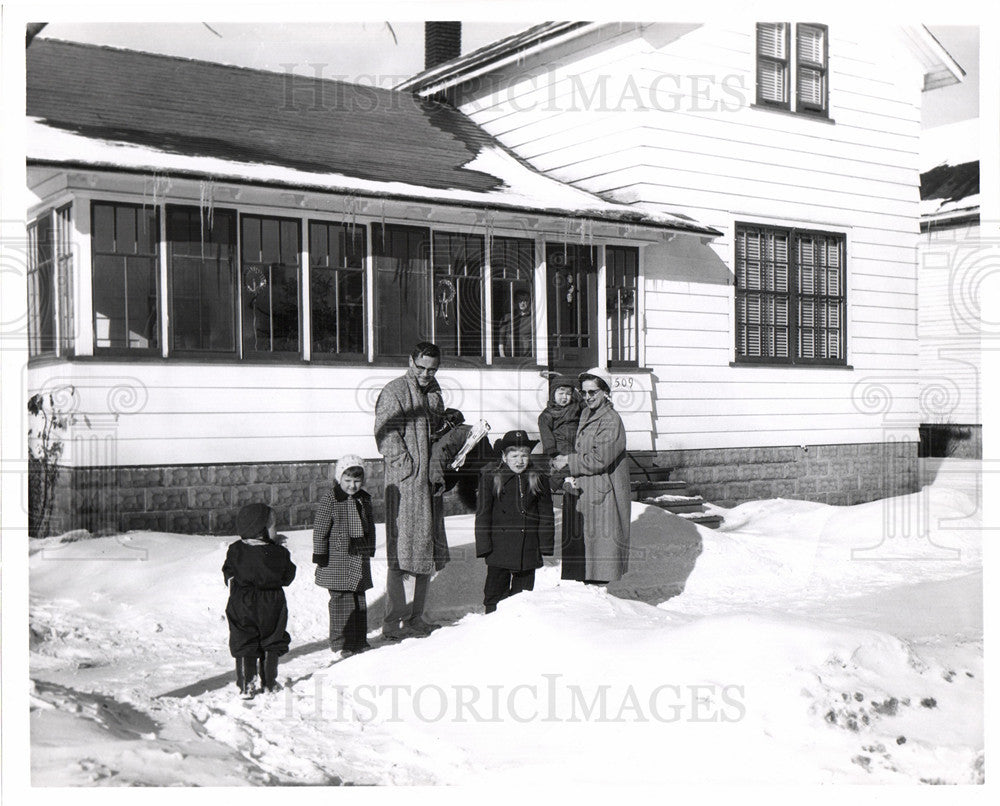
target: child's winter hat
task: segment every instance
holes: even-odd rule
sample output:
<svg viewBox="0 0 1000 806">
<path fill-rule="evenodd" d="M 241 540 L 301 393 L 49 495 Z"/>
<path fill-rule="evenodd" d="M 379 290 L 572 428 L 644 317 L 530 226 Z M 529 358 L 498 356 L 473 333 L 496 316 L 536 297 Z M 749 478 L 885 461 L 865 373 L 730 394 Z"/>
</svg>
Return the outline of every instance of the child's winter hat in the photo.
<svg viewBox="0 0 1000 806">
<path fill-rule="evenodd" d="M 502 439 L 497 442 L 496 449 L 502 453 L 508 449 L 515 447 L 532 449 L 538 444 L 539 440 L 530 439 L 525 430 L 514 430 L 506 432 Z"/>
<path fill-rule="evenodd" d="M 558 388 L 565 387 L 575 390 L 579 388 L 579 381 L 573 378 L 559 373 L 550 373 L 548 377 L 550 398 Z"/>
<path fill-rule="evenodd" d="M 360 468 L 363 472 L 364 468 L 363 460 L 360 456 L 353 454 L 348 454 L 339 459 L 335 465 L 334 474 L 335 481 L 339 484 L 344 474 L 348 469 L 355 468 Z"/>
<path fill-rule="evenodd" d="M 259 537 L 269 526 L 273 512 L 267 504 L 255 503 L 242 507 L 237 516 L 236 523 L 237 533 L 243 538 L 249 539 Z"/>
</svg>

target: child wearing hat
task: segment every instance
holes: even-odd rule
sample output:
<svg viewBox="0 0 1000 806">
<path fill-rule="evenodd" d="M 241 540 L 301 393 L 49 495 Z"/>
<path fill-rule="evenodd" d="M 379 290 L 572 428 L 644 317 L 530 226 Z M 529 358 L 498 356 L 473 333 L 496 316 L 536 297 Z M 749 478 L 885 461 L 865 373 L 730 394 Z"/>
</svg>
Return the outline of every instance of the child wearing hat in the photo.
<svg viewBox="0 0 1000 806">
<path fill-rule="evenodd" d="M 486 467 L 481 475 L 475 524 L 476 556 L 486 558 L 487 573 L 484 589 L 484 605 L 487 613 L 495 612 L 499 600 L 533 588 L 536 569 L 543 565 L 542 556 L 551 556 L 554 551 L 553 510 L 548 478 L 531 464 L 530 453 L 537 441 L 528 439 L 525 430 L 508 431 L 496 446 L 502 457 L 496 465 Z"/>
<path fill-rule="evenodd" d="M 540 434 L 543 452 L 551 459 L 558 455 L 574 453 L 575 447 L 575 440 L 580 418 L 582 407 L 577 390 L 577 381 L 566 376 L 554 373 L 549 377 L 549 403 L 539 415 L 537 420 Z M 551 486 L 555 492 L 562 488 L 572 495 L 580 494 L 573 478 L 564 470 L 551 472 Z"/>
<path fill-rule="evenodd" d="M 375 529 L 370 495 L 362 487 L 365 477 L 362 458 L 352 454 L 341 458 L 335 465 L 333 489 L 324 497 L 315 520 L 313 534 L 313 561 L 316 565 L 315 583 L 329 590 L 329 634 L 330 650 L 344 658 L 368 649 L 366 590 L 372 587 L 370 559 L 375 553 Z"/>
<path fill-rule="evenodd" d="M 229 628 L 229 648 L 236 661 L 237 685 L 244 699 L 251 699 L 258 691 L 257 677 L 259 672 L 262 689 L 273 692 L 277 686 L 278 658 L 289 650 L 290 637 L 286 630 L 288 614 L 283 587 L 289 585 L 295 577 L 296 568 L 284 543 L 286 538 L 276 534 L 274 511 L 263 503 L 246 505 L 239 511 L 236 523 L 241 539 L 229 545 L 222 571 L 230 590 L 226 611 Z"/>
</svg>

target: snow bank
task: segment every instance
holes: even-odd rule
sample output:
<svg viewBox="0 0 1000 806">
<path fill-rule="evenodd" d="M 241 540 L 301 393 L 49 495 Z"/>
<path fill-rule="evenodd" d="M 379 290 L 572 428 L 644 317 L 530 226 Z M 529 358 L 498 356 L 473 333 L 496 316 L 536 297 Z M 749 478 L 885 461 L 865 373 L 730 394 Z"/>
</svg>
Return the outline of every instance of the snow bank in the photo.
<svg viewBox="0 0 1000 806">
<path fill-rule="evenodd" d="M 30 564 L 33 782 L 38 785 L 341 783 L 416 784 L 607 784 L 891 782 L 975 783 L 983 781 L 982 582 L 976 508 L 970 489 L 939 473 L 939 481 L 915 496 L 843 508 L 793 501 L 758 501 L 727 511 L 723 530 L 696 528 L 703 552 L 681 573 L 684 591 L 658 607 L 612 597 L 605 589 L 561 580 L 556 560 L 539 570 L 535 590 L 507 601 L 491 616 L 480 612 L 484 564 L 473 556 L 471 516 L 448 519 L 454 561 L 435 579 L 429 610 L 450 624 L 430 635 L 336 662 L 326 646 L 326 591 L 313 584 L 309 532 L 290 533 L 289 546 L 300 573 L 288 592 L 293 644 L 281 667 L 284 690 L 246 703 L 236 700 L 223 613 L 226 591 L 219 571 L 229 539 L 144 533 L 61 544 L 57 538 L 34 543 Z M 886 539 L 887 512 L 923 512 L 929 530 L 924 541 Z M 652 544 L 671 515 L 636 504 L 633 515 L 637 541 Z M 369 602 L 372 628 L 380 618 L 385 566 L 377 562 Z"/>
</svg>

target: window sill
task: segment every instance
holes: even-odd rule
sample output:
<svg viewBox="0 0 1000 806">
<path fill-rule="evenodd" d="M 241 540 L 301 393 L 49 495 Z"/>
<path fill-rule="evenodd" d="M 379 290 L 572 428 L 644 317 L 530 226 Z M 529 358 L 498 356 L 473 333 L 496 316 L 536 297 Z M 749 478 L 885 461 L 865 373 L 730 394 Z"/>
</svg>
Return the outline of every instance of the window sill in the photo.
<svg viewBox="0 0 1000 806">
<path fill-rule="evenodd" d="M 753 103 L 750 108 L 797 118 L 807 120 L 813 120 L 817 122 L 828 124 L 835 125 L 836 121 L 827 115 L 815 112 L 801 111 L 795 111 L 765 104 Z"/>
<path fill-rule="evenodd" d="M 733 361 L 729 362 L 729 367 L 750 368 L 785 369 L 794 369 L 798 370 L 807 369 L 830 370 L 842 370 L 853 371 L 854 367 L 849 364 L 794 363 L 782 362 L 771 362 L 761 361 L 757 362 L 747 361 Z"/>
</svg>

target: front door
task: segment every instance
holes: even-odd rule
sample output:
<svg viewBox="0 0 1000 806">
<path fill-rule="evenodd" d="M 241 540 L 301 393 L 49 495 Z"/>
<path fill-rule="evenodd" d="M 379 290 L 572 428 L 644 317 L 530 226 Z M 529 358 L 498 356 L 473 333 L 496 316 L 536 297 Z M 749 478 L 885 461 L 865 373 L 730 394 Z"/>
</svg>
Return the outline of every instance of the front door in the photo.
<svg viewBox="0 0 1000 806">
<path fill-rule="evenodd" d="M 595 248 L 576 244 L 546 243 L 546 276 L 548 323 L 548 357 L 549 369 L 556 372 L 575 375 L 598 364 L 597 341 L 597 265 Z"/>
</svg>

